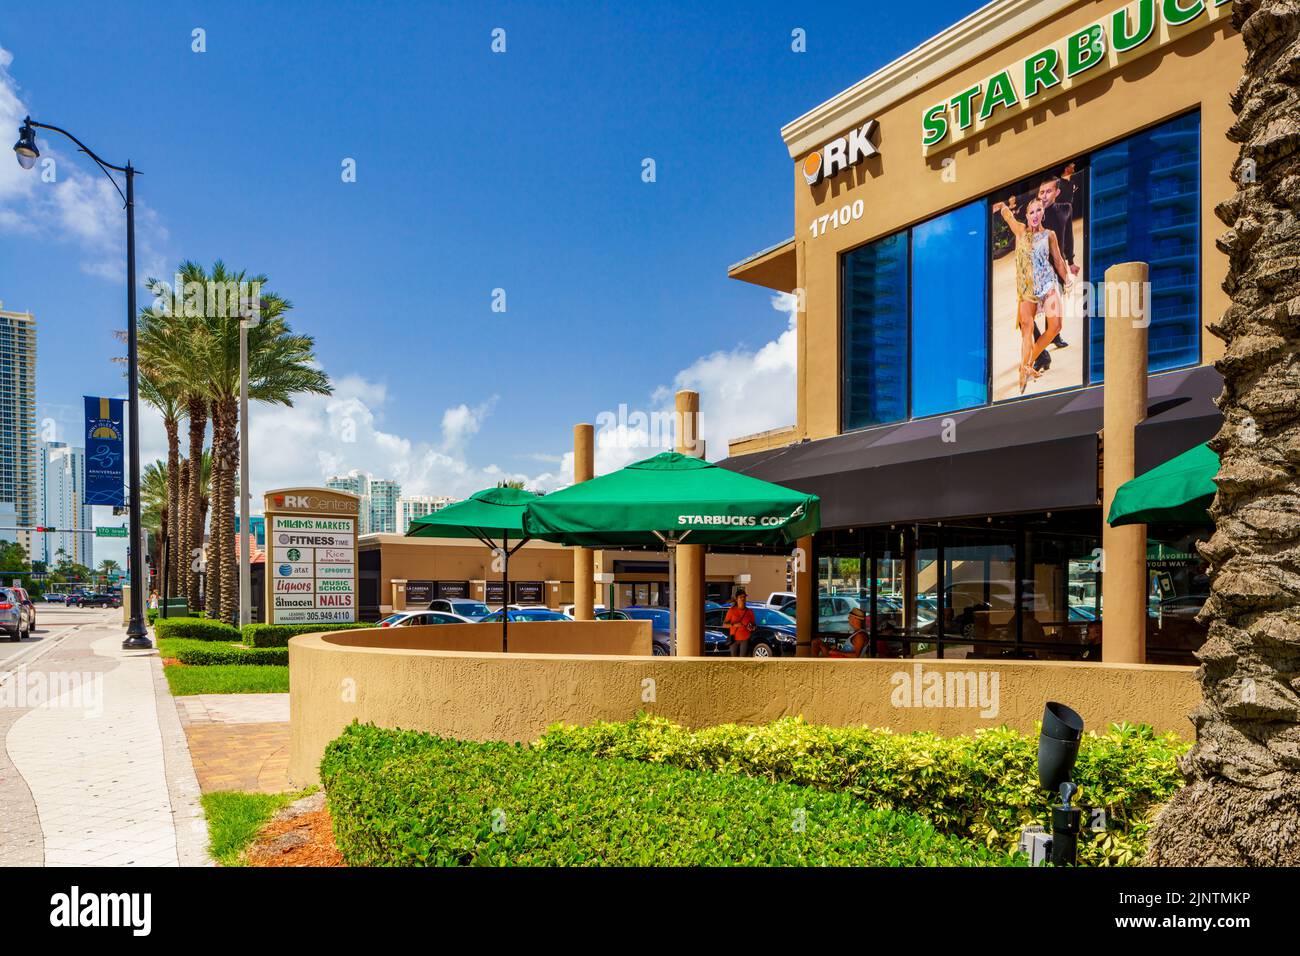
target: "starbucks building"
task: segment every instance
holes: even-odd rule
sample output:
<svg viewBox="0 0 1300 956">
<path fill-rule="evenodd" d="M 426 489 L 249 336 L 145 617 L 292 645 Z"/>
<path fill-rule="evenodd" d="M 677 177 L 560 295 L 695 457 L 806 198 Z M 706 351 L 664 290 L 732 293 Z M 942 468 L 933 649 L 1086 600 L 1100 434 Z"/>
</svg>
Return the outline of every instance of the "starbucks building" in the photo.
<svg viewBox="0 0 1300 956">
<path fill-rule="evenodd" d="M 1007 0 L 990 4 L 782 128 L 791 161 L 794 236 L 732 265 L 731 278 L 798 296 L 798 393 L 788 426 L 731 441 L 726 467 L 822 496 L 823 531 L 806 541 L 800 639 L 843 630 L 840 604 L 867 609 L 876 653 L 912 656 L 1189 663 L 1205 632 L 1194 618 L 1209 588 L 1195 542 L 1207 534 L 1203 521 L 1145 526 L 1145 548 L 1104 544 L 1104 515 L 1113 486 L 1201 444 L 1217 432 L 1220 341 L 1207 331 L 1227 306 L 1214 206 L 1232 194 L 1237 148 L 1225 138 L 1244 51 L 1223 0 Z M 1140 581 L 1130 598 L 1107 586 L 1106 575 Z M 1127 420 L 1107 407 L 1137 409 Z"/>
</svg>

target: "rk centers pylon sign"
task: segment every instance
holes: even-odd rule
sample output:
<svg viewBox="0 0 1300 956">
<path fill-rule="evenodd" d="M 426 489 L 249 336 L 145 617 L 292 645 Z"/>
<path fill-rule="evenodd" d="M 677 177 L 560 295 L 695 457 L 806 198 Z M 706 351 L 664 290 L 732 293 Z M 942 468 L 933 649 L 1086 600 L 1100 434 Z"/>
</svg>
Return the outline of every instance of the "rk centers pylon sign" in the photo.
<svg viewBox="0 0 1300 956">
<path fill-rule="evenodd" d="M 317 488 L 290 488 L 265 493 L 266 545 L 267 622 L 278 624 L 347 623 L 357 621 L 357 543 L 360 497 L 349 493 Z"/>
</svg>

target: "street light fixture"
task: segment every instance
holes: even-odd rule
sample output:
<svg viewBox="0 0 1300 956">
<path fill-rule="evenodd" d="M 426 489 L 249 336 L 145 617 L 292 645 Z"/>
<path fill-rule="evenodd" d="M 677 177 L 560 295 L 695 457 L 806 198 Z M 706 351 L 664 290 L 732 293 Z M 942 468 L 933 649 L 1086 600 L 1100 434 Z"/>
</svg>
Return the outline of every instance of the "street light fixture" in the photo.
<svg viewBox="0 0 1300 956">
<path fill-rule="evenodd" d="M 100 167 L 123 199 L 127 216 L 127 288 L 128 386 L 131 413 L 128 428 L 129 456 L 129 516 L 130 538 L 128 570 L 133 592 L 127 635 L 121 646 L 126 649 L 147 649 L 153 646 L 144 623 L 144 557 L 140 505 L 139 419 L 134 193 L 134 177 L 138 172 L 129 161 L 124 167 L 108 163 L 99 157 L 75 136 L 62 128 L 34 121 L 28 115 L 20 126 L 18 142 L 13 146 L 18 163 L 24 170 L 31 170 L 40 155 L 36 142 L 36 129 L 43 129 L 59 133 L 73 142 Z M 113 175 L 113 171 L 125 174 L 126 189 L 124 193 Z"/>
</svg>

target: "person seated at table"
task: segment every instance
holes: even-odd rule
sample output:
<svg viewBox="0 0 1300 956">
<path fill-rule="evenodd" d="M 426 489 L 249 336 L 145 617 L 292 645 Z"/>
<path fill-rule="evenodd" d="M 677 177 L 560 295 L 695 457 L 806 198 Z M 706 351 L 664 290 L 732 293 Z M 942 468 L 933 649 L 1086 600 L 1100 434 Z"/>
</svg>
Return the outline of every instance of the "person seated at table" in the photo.
<svg viewBox="0 0 1300 956">
<path fill-rule="evenodd" d="M 866 629 L 866 613 L 860 608 L 853 608 L 848 615 L 848 622 L 852 632 L 844 642 L 838 644 L 815 637 L 812 642 L 812 656 L 838 658 L 855 658 L 864 656 L 870 637 Z"/>
</svg>

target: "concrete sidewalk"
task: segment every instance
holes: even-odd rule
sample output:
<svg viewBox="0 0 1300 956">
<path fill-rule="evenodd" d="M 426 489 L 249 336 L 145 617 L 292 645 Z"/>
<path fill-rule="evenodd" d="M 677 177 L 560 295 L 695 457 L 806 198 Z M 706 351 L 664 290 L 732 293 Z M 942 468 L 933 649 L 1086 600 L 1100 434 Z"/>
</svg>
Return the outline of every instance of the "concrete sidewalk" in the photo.
<svg viewBox="0 0 1300 956">
<path fill-rule="evenodd" d="M 4 744 L 0 765 L 0 865 L 127 866 L 208 865 L 207 828 L 199 801 L 199 789 L 174 697 L 170 696 L 156 651 L 125 651 L 120 647 L 125 628 L 108 617 L 86 624 L 0 682 L 0 730 Z"/>
</svg>

